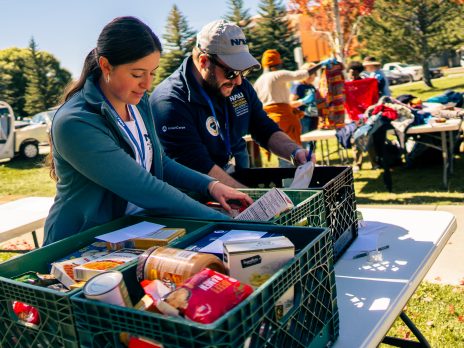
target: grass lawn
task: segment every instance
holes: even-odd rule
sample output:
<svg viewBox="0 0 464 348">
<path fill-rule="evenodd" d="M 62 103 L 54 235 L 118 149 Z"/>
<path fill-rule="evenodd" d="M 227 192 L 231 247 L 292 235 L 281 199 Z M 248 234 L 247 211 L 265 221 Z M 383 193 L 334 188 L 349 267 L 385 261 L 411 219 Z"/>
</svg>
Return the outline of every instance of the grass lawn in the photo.
<svg viewBox="0 0 464 348">
<path fill-rule="evenodd" d="M 359 172 L 354 174 L 356 195 L 358 204 L 462 204 L 464 200 L 464 168 L 463 153 L 455 155 L 455 171 L 451 178 L 449 191 L 442 188 L 442 164 L 431 165 L 426 168 L 410 169 L 399 167 L 393 168 L 393 192 L 388 194 L 383 183 L 380 170 L 372 170 L 369 163 Z M 433 347 L 464 347 L 464 286 L 456 287 L 437 285 L 423 282 L 419 287 L 409 302 L 405 311 L 410 318 L 414 321 Z M 44 156 L 40 156 L 36 161 L 29 161 L 17 159 L 6 162 L 0 163 L 0 203 L 16 198 L 27 196 L 53 196 L 55 192 L 55 183 L 49 178 L 48 170 L 43 164 Z M 464 74 L 432 80 L 436 88 L 430 89 L 421 82 L 407 84 L 392 87 L 393 95 L 408 94 L 414 94 L 424 100 L 433 95 L 440 94 L 449 89 L 464 91 Z M 405 325 L 398 318 L 387 335 L 405 338 L 413 337 Z M 331 159 L 333 165 L 341 164 L 335 153 Z M 0 262 L 11 254 L 0 254 Z M 336 145 L 335 141 L 330 143 L 330 147 L 334 150 Z"/>
<path fill-rule="evenodd" d="M 458 92 L 464 92 L 464 74 L 455 74 L 432 80 L 433 88 L 428 87 L 421 81 L 410 83 L 392 86 L 390 88 L 394 97 L 403 94 L 411 94 L 421 98 L 424 101 L 432 96 L 441 94 L 447 90 L 451 89 Z"/>
</svg>

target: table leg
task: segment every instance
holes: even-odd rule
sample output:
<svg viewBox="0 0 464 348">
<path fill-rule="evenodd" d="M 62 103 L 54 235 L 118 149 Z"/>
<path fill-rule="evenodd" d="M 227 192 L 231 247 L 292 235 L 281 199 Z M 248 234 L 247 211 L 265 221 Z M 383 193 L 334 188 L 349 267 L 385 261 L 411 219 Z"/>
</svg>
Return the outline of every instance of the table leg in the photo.
<svg viewBox="0 0 464 348">
<path fill-rule="evenodd" d="M 402 311 L 400 315 L 401 319 L 412 332 L 418 340 L 418 342 L 394 337 L 387 336 L 383 339 L 382 343 L 384 343 L 392 346 L 406 348 L 412 347 L 431 348 L 430 344 L 420 331 L 414 324 L 408 316 Z"/>
<path fill-rule="evenodd" d="M 453 136 L 453 132 L 451 130 L 449 133 L 449 153 L 450 159 L 449 157 L 450 167 L 450 174 L 453 174 L 454 170 L 454 146 L 455 140 Z"/>
<path fill-rule="evenodd" d="M 443 161 L 443 182 L 445 189 L 448 189 L 448 178 L 449 162 L 448 147 L 446 132 L 441 132 L 442 153 Z"/>
<path fill-rule="evenodd" d="M 326 158 L 327 167 L 328 166 L 330 166 L 330 156 L 329 143 L 327 139 L 323 140 L 320 142 L 325 142 Z"/>
<path fill-rule="evenodd" d="M 38 240 L 37 237 L 35 229 L 33 232 L 32 230 L 32 234 L 35 248 L 39 248 Z"/>
</svg>

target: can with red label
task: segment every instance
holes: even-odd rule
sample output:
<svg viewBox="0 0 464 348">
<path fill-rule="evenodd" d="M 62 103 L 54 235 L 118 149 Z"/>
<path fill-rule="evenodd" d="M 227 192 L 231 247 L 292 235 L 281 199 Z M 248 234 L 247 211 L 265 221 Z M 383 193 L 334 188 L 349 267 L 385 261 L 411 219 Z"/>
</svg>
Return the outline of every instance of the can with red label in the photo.
<svg viewBox="0 0 464 348">
<path fill-rule="evenodd" d="M 118 271 L 108 271 L 97 275 L 88 280 L 83 289 L 83 293 L 87 299 L 93 299 L 107 303 L 125 307 L 131 307 L 133 306 L 129 296 L 127 288 L 124 282 L 122 273 Z"/>
</svg>

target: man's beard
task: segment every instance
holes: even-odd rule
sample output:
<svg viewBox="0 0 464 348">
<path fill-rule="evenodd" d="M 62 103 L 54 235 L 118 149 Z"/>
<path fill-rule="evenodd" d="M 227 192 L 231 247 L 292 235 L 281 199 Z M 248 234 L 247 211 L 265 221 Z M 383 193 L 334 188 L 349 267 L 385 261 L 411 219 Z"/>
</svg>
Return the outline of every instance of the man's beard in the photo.
<svg viewBox="0 0 464 348">
<path fill-rule="evenodd" d="M 208 69 L 207 77 L 203 79 L 202 87 L 206 90 L 208 94 L 223 98 L 226 97 L 222 94 L 221 89 L 222 86 L 233 86 L 233 82 L 227 82 L 220 85 L 216 78 L 216 76 L 213 70 L 212 69 Z M 213 67 L 214 69 L 214 64 Z"/>
</svg>

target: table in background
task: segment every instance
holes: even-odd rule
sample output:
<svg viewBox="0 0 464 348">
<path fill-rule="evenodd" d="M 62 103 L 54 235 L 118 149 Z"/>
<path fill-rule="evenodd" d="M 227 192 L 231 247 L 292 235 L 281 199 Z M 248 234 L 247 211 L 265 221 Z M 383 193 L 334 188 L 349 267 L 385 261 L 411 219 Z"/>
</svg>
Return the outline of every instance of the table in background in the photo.
<svg viewBox="0 0 464 348">
<path fill-rule="evenodd" d="M 36 230 L 42 228 L 51 207 L 54 199 L 50 197 L 28 197 L 5 203 L 0 205 L 0 243 L 23 235 L 27 233 L 32 233 L 35 247 L 39 247 L 36 234 Z"/>
<path fill-rule="evenodd" d="M 336 130 L 329 130 L 317 129 L 312 131 L 305 133 L 300 136 L 300 139 L 302 143 L 316 142 L 319 141 L 319 146 L 322 158 L 321 159 L 322 163 L 328 166 L 330 165 L 330 161 L 329 156 L 333 153 L 338 153 L 340 159 L 343 162 L 347 161 L 349 156 L 346 150 L 341 148 L 339 143 L 336 137 Z M 330 153 L 329 146 L 329 139 L 335 139 L 337 143 L 337 150 Z"/>
<path fill-rule="evenodd" d="M 383 209 L 360 209 L 367 227 L 361 227 L 360 234 L 363 228 L 380 228 L 382 232 L 378 239 L 378 246 L 389 245 L 388 249 L 382 251 L 384 263 L 374 266 L 367 263 L 366 257 L 355 259 L 342 257 L 335 266 L 337 292 L 340 320 L 340 335 L 333 347 L 377 347 L 382 341 L 395 320 L 400 315 L 404 317 L 403 309 L 453 233 L 456 229 L 456 219 L 451 213 L 440 211 L 426 211 Z"/>
<path fill-rule="evenodd" d="M 441 139 L 441 146 L 437 146 L 429 143 L 417 141 L 415 141 L 429 147 L 436 148 L 442 152 L 443 162 L 443 183 L 445 188 L 449 188 L 449 173 L 453 173 L 453 162 L 455 139 L 453 136 L 453 131 L 460 131 L 461 129 L 462 119 L 449 119 L 444 123 L 438 123 L 434 122 L 424 125 L 416 126 L 409 128 L 406 132 L 406 136 L 421 134 L 440 133 Z"/>
</svg>

